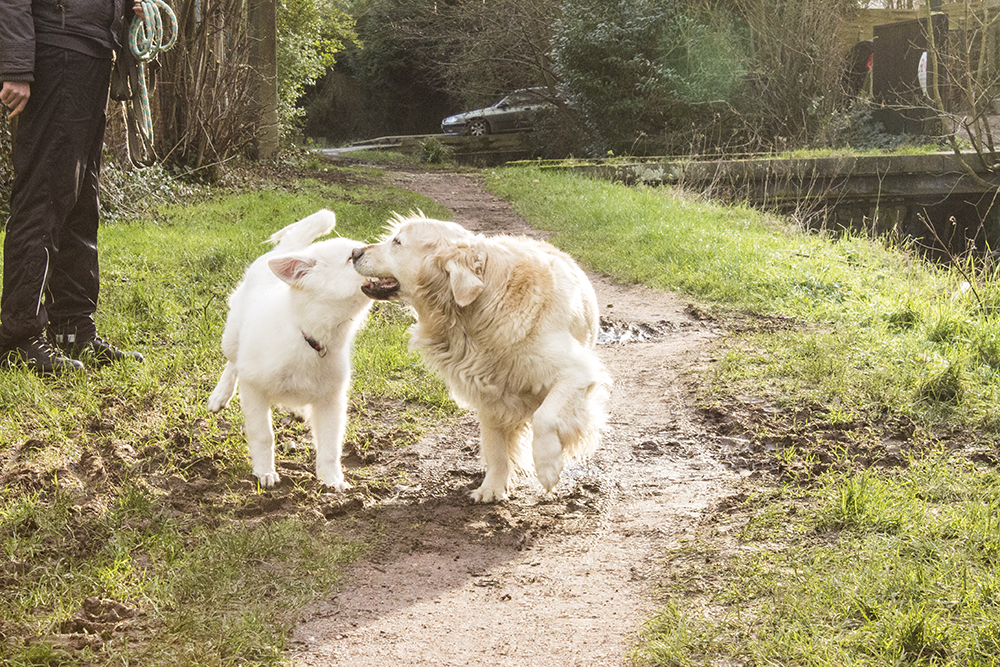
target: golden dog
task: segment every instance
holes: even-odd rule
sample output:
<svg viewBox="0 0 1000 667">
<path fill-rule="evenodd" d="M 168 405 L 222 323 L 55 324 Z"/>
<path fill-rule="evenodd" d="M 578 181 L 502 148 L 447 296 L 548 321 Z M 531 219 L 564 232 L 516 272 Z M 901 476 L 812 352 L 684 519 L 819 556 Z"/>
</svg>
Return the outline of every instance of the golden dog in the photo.
<svg viewBox="0 0 1000 667">
<path fill-rule="evenodd" d="M 584 273 L 570 256 L 546 243 L 522 237 L 475 235 L 457 224 L 418 216 L 395 218 L 382 242 L 356 249 L 352 255 L 356 272 L 373 279 L 361 288 L 367 296 L 380 300 L 397 299 L 414 310 L 417 322 L 411 330 L 410 346 L 419 351 L 430 368 L 441 375 L 458 404 L 475 409 L 480 422 L 481 456 L 487 470 L 483 484 L 470 495 L 477 503 L 503 500 L 516 473 L 532 469 L 547 492 L 555 488 L 567 458 L 584 458 L 594 452 L 606 419 L 605 407 L 610 381 L 594 350 L 600 322 L 594 289 Z"/>
</svg>

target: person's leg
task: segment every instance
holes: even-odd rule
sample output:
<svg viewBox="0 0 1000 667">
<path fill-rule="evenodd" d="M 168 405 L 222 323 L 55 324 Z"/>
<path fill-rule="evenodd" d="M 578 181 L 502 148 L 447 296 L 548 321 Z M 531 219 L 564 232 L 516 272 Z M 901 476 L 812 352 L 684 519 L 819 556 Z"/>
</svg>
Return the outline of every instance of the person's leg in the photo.
<svg viewBox="0 0 1000 667">
<path fill-rule="evenodd" d="M 83 365 L 63 359 L 48 347 L 43 335 L 49 317 L 43 297 L 59 251 L 58 230 L 76 203 L 79 164 L 73 157 L 72 141 L 68 146 L 63 122 L 72 110 L 72 103 L 66 104 L 79 82 L 66 76 L 66 51 L 39 45 L 36 50 L 36 71 L 28 104 L 14 125 L 12 154 L 15 177 L 13 182 L 9 217 L 4 242 L 3 292 L 0 296 L 0 347 L 14 351 L 11 361 L 17 360 L 40 372 L 81 369 Z"/>
<path fill-rule="evenodd" d="M 3 294 L 0 298 L 0 330 L 4 342 L 15 343 L 43 332 L 48 321 L 43 295 L 57 251 L 57 231 L 75 203 L 77 187 L 76 165 L 70 158 L 72 148 L 65 146 L 60 128 L 63 122 L 66 81 L 62 74 L 64 59 L 62 50 L 38 46 L 36 56 L 36 73 L 28 103 L 14 125 L 12 153 L 14 173 L 9 217 L 4 244 Z"/>
<path fill-rule="evenodd" d="M 69 76 L 87 84 L 80 86 L 71 102 L 67 102 L 68 115 L 59 129 L 71 146 L 75 168 L 74 203 L 55 232 L 57 252 L 52 263 L 46 290 L 46 304 L 50 337 L 59 348 L 70 355 L 98 364 L 127 359 L 142 361 L 142 355 L 136 352 L 124 351 L 98 337 L 94 320 L 99 294 L 98 232 L 100 212 L 99 188 L 111 67 L 110 61 L 92 58 L 79 54 L 71 54 L 65 69 Z"/>
<path fill-rule="evenodd" d="M 46 299 L 50 330 L 54 333 L 72 335 L 75 341 L 89 341 L 97 334 L 93 316 L 97 306 L 99 290 L 99 269 L 97 239 L 99 219 L 99 178 L 103 148 L 111 62 L 74 53 L 67 59 L 66 75 L 82 83 L 73 89 L 72 100 L 64 101 L 67 112 L 57 131 L 63 135 L 74 166 L 75 178 L 72 184 L 73 204 L 55 230 L 58 251 L 53 261 L 47 286 Z"/>
</svg>

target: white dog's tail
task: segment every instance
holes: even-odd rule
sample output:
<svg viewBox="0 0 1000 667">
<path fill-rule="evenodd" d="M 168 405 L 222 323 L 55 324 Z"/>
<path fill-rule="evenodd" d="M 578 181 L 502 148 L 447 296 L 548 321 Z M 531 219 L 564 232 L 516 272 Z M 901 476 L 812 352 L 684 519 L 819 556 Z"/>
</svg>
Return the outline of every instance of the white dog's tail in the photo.
<svg viewBox="0 0 1000 667">
<path fill-rule="evenodd" d="M 336 218 L 334 212 L 326 209 L 322 209 L 303 219 L 291 224 L 276 232 L 269 238 L 269 242 L 276 245 L 276 250 L 283 252 L 294 252 L 308 247 L 315 239 L 327 234 L 335 228 Z"/>
</svg>

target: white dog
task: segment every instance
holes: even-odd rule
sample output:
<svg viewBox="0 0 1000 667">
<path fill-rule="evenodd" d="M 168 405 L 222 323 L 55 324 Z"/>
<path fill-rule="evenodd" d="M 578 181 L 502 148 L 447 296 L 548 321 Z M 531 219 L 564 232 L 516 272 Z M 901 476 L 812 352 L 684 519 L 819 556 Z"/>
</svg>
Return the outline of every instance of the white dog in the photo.
<svg viewBox="0 0 1000 667">
<path fill-rule="evenodd" d="M 336 224 L 333 212 L 322 210 L 275 233 L 269 240 L 278 245 L 249 265 L 243 281 L 229 298 L 230 309 L 222 339 L 222 349 L 227 362 L 207 405 L 213 413 L 222 410 L 233 396 L 238 382 L 246 433 L 255 475 L 264 487 L 273 486 L 279 479 L 274 462 L 274 441 L 271 406 L 279 403 L 309 420 L 316 454 L 316 475 L 322 483 L 342 491 L 351 487 L 344 479 L 340 460 L 347 415 L 347 395 L 350 379 L 350 347 L 354 336 L 364 321 L 372 302 L 360 291 L 364 280 L 352 269 L 351 252 L 364 244 L 340 237 L 312 244 L 313 240 L 330 232 Z"/>
<path fill-rule="evenodd" d="M 605 403 L 610 382 L 594 350 L 599 324 L 598 309 L 592 284 L 571 257 L 549 244 L 522 237 L 475 235 L 457 224 L 421 217 L 397 217 L 383 241 L 354 251 L 354 267 L 359 273 L 375 278 L 362 289 L 373 299 L 398 299 L 414 309 L 417 321 L 411 332 L 411 346 L 420 351 L 430 367 L 440 373 L 458 403 L 476 410 L 480 423 L 481 455 L 487 471 L 483 483 L 471 496 L 477 503 L 504 500 L 515 473 L 533 468 L 538 479 L 548 492 L 557 485 L 566 457 L 581 458 L 593 453 L 605 421 Z"/>
</svg>

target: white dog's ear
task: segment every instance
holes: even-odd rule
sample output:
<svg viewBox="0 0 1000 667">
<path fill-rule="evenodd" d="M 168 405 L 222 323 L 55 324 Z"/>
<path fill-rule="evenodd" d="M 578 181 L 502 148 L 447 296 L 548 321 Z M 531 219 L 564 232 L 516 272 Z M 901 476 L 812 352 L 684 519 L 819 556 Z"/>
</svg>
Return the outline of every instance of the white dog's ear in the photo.
<svg viewBox="0 0 1000 667">
<path fill-rule="evenodd" d="M 312 271 L 316 264 L 316 260 L 313 258 L 289 255 L 272 258 L 268 261 L 268 265 L 272 272 L 280 279 L 290 285 L 296 285 Z"/>
<path fill-rule="evenodd" d="M 450 285 L 455 301 L 459 307 L 465 307 L 473 302 L 483 290 L 484 284 L 470 269 L 454 260 L 450 260 L 446 263 L 445 268 L 449 276 Z"/>
</svg>

